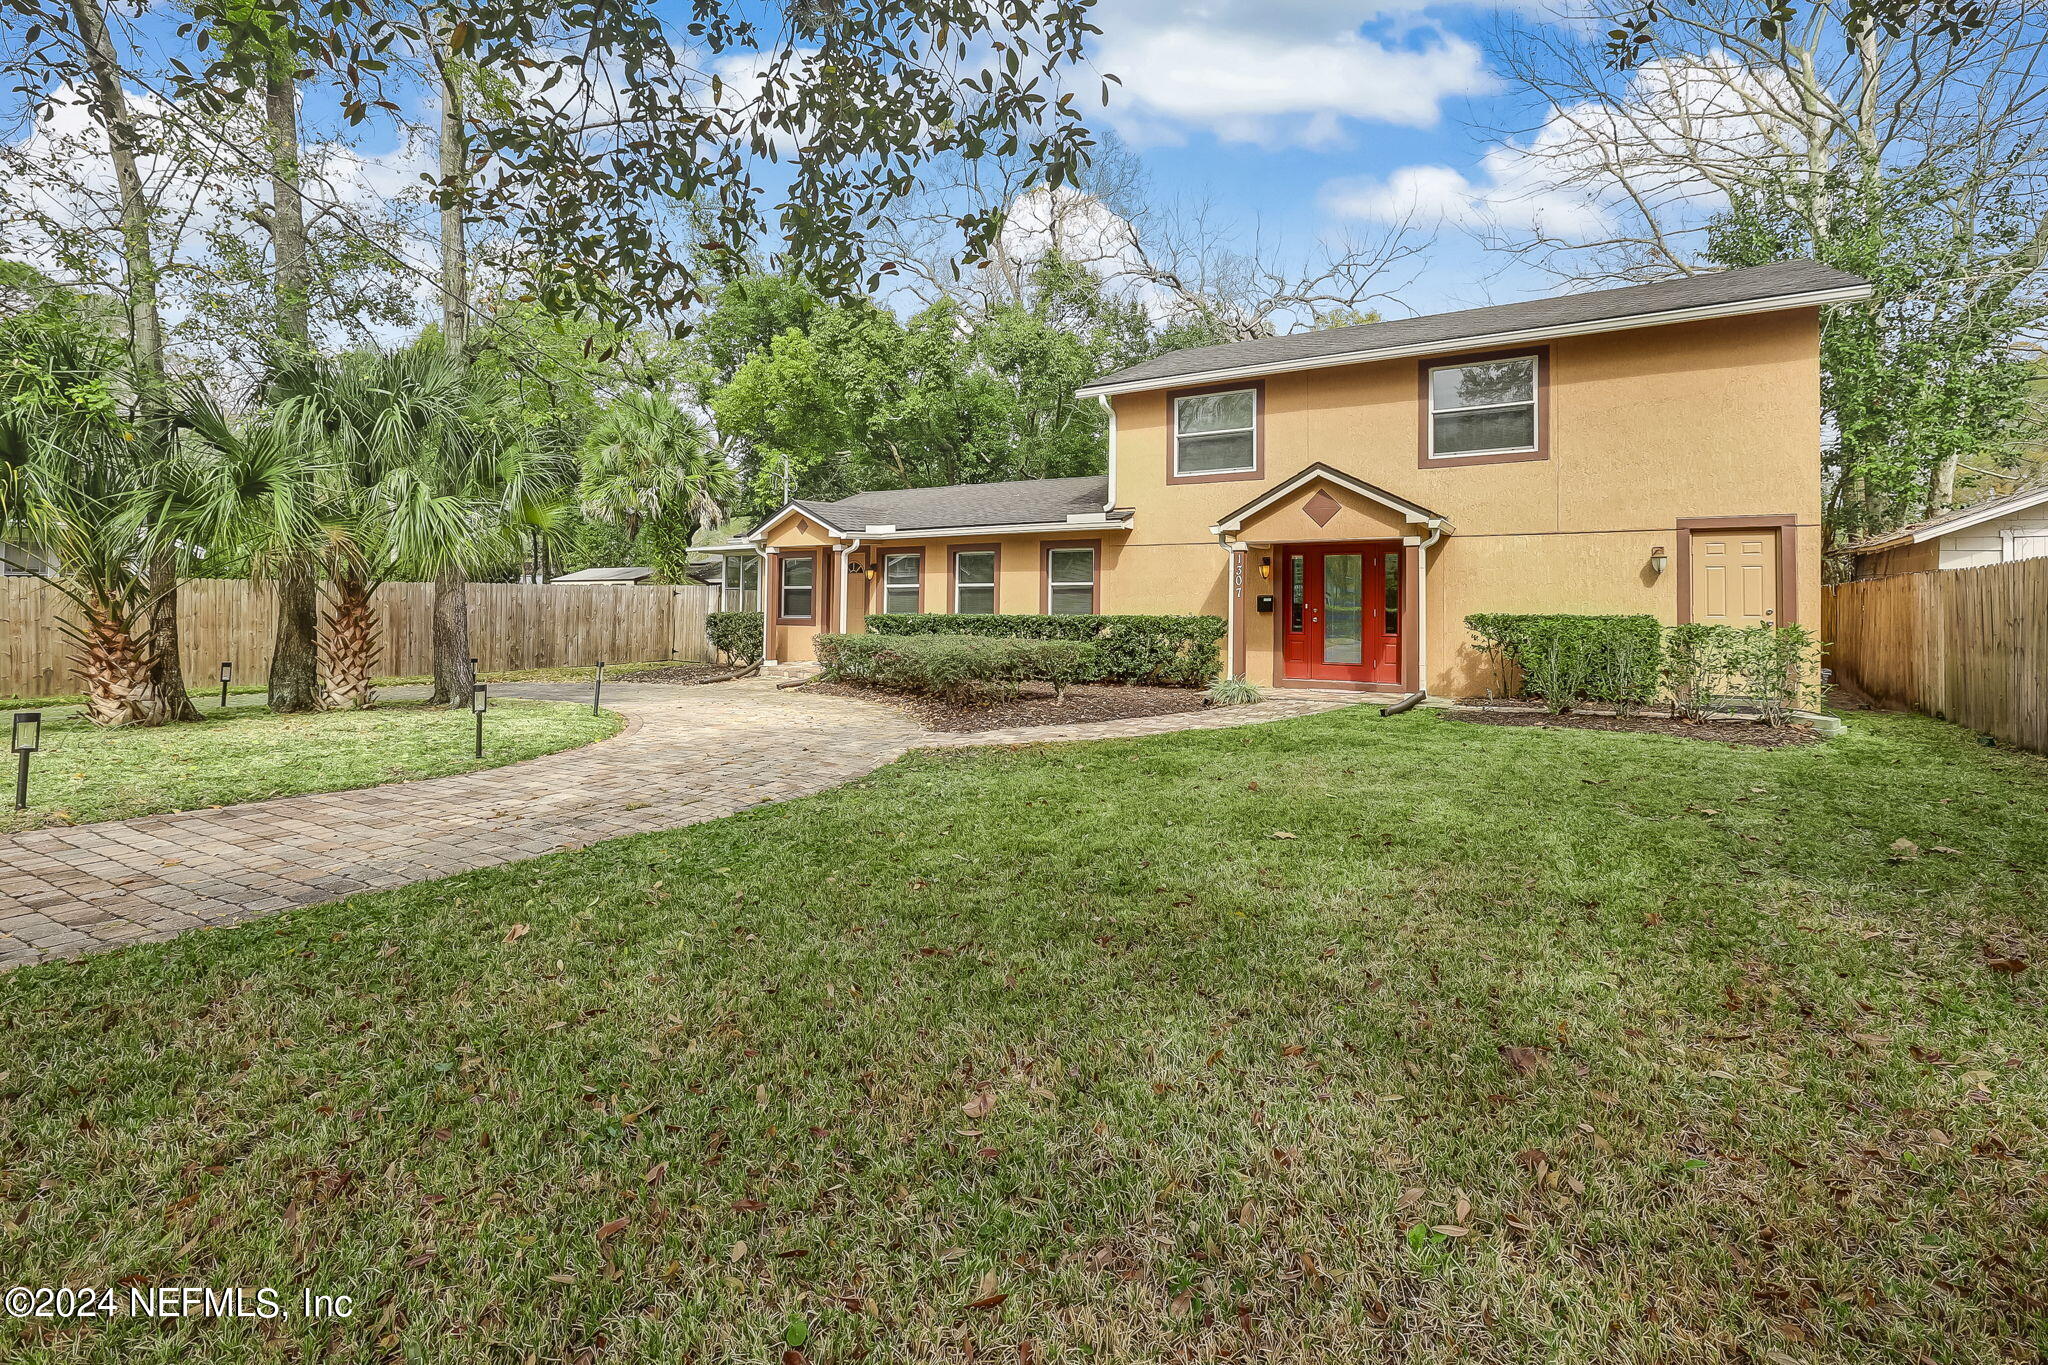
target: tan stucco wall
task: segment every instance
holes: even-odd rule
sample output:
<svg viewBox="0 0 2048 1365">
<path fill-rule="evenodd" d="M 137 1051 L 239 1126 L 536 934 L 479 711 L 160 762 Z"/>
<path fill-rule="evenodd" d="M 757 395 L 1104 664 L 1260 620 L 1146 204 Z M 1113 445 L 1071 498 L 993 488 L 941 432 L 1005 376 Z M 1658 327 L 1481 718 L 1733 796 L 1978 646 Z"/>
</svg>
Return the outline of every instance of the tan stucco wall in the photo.
<svg viewBox="0 0 2048 1365">
<path fill-rule="evenodd" d="M 1037 613 L 1044 610 L 1043 552 L 1045 544 L 1099 541 L 1098 598 L 1104 612 L 1137 610 L 1117 603 L 1128 585 L 1123 582 L 1120 551 L 1125 532 L 1078 526 L 1072 532 L 1046 535 L 975 535 L 912 541 L 860 541 L 849 556 L 874 568 L 874 578 L 851 576 L 840 562 L 831 560 L 834 582 L 826 620 L 822 626 L 770 625 L 771 657 L 781 662 L 804 661 L 814 658 L 813 638 L 821 630 L 839 629 L 839 592 L 845 592 L 845 620 L 848 631 L 862 632 L 866 613 L 881 610 L 881 559 L 885 553 L 922 552 L 923 610 L 936 613 L 950 610 L 950 552 L 954 546 L 998 547 L 997 610 L 1003 613 Z M 763 544 L 776 550 L 834 543 L 815 527 L 806 534 L 793 518 L 770 529 Z M 772 612 L 773 598 L 763 597 Z"/>
<path fill-rule="evenodd" d="M 1820 430 L 1817 313 L 1811 309 L 1567 339 L 1550 343 L 1548 460 L 1419 468 L 1418 360 L 1407 359 L 1270 376 L 1265 383 L 1263 479 L 1169 484 L 1168 407 L 1165 392 L 1118 396 L 1116 496 L 1137 513 L 1121 572 L 1110 583 L 1116 611 L 1221 611 L 1227 606 L 1228 556 L 1205 528 L 1318 460 L 1446 516 L 1455 530 L 1428 554 L 1427 686 L 1436 692 L 1467 692 L 1479 679 L 1461 618 L 1475 611 L 1649 612 L 1670 623 L 1680 619 L 1675 558 L 1685 551 L 1680 519 L 1790 514 L 1799 561 L 1788 614 L 1813 625 L 1819 613 Z M 1271 618 L 1250 613 L 1262 547 L 1288 540 L 1377 538 L 1350 509 L 1321 529 L 1297 513 L 1316 488 L 1308 487 L 1248 531 L 1246 674 L 1258 684 L 1275 681 Z M 1647 565 L 1658 545 L 1674 562 L 1660 578 Z"/>
</svg>

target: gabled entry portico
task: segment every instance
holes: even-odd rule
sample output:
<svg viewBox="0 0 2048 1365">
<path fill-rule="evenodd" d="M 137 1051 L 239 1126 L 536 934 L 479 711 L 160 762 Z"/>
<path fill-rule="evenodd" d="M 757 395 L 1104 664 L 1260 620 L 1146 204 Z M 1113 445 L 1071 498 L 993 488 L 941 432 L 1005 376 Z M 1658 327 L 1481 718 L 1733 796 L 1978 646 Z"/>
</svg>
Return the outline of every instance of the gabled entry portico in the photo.
<svg viewBox="0 0 2048 1365">
<path fill-rule="evenodd" d="M 1450 529 L 1441 514 L 1318 462 L 1237 510 L 1210 529 L 1233 558 L 1229 607 L 1231 672 L 1261 684 L 1400 692 L 1421 691 L 1427 553 Z"/>
</svg>

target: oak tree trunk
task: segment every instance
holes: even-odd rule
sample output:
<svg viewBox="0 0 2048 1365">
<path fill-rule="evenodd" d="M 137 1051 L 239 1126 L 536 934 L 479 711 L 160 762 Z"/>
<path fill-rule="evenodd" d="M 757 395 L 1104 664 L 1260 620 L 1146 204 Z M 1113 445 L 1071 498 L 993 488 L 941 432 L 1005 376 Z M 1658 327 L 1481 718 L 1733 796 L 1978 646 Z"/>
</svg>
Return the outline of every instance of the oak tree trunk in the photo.
<svg viewBox="0 0 2048 1365">
<path fill-rule="evenodd" d="M 432 701 L 461 708 L 471 705 L 475 677 L 471 668 L 466 574 L 458 564 L 450 563 L 437 574 L 435 582 L 432 634 L 434 675 Z"/>
</svg>

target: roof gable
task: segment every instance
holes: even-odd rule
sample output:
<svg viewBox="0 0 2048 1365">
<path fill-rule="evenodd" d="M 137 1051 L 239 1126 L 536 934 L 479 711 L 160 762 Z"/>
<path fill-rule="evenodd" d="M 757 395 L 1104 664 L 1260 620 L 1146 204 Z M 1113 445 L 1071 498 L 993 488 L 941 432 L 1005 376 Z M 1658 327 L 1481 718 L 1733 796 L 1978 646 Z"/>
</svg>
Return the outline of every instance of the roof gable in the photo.
<svg viewBox="0 0 2048 1365">
<path fill-rule="evenodd" d="M 2022 490 L 1905 526 L 1879 536 L 1869 538 L 1846 547 L 1850 554 L 1865 554 L 1927 542 L 2008 515 L 2048 503 L 2048 485 L 2036 488 Z"/>
<path fill-rule="evenodd" d="M 1247 521 L 1288 498 L 1312 482 L 1323 480 L 1401 514 L 1409 521 L 1428 526 L 1447 525 L 1447 519 L 1439 513 L 1321 462 L 1316 462 L 1226 515 L 1210 528 L 1212 534 L 1222 534 L 1241 529 Z"/>
</svg>

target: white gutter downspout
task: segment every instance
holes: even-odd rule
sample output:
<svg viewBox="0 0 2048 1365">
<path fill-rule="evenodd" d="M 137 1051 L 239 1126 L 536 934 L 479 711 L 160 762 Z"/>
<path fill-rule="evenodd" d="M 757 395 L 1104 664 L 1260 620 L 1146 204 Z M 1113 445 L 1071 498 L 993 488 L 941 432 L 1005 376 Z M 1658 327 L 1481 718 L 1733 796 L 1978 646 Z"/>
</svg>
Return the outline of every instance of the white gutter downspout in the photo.
<svg viewBox="0 0 2048 1365">
<path fill-rule="evenodd" d="M 1444 529 L 1439 521 L 1427 539 L 1419 542 L 1417 557 L 1417 687 L 1420 694 L 1426 697 L 1429 693 L 1428 656 L 1427 553 L 1443 536 Z"/>
<path fill-rule="evenodd" d="M 763 667 L 776 667 L 777 661 L 773 656 L 773 623 L 779 607 L 779 586 L 775 577 L 775 559 L 777 552 L 774 548 L 764 547 L 762 568 L 763 588 L 762 592 L 763 636 Z"/>
<path fill-rule="evenodd" d="M 850 589 L 847 585 L 847 564 L 851 555 L 861 547 L 861 537 L 854 537 L 847 545 L 837 551 L 840 558 L 840 572 L 837 582 L 839 589 L 838 633 L 845 634 L 848 630 L 848 600 L 850 596 Z"/>
<path fill-rule="evenodd" d="M 1239 676 L 1236 671 L 1237 641 L 1239 629 L 1241 587 L 1237 575 L 1237 557 L 1240 547 L 1232 545 L 1225 531 L 1216 533 L 1219 544 L 1226 552 L 1227 625 L 1225 667 L 1226 674 L 1231 677 Z"/>
<path fill-rule="evenodd" d="M 1107 394 L 1098 394 L 1097 398 L 1108 417 L 1107 458 L 1107 494 L 1104 509 L 1106 513 L 1116 508 L 1117 446 L 1117 421 L 1115 409 L 1111 399 Z"/>
</svg>

